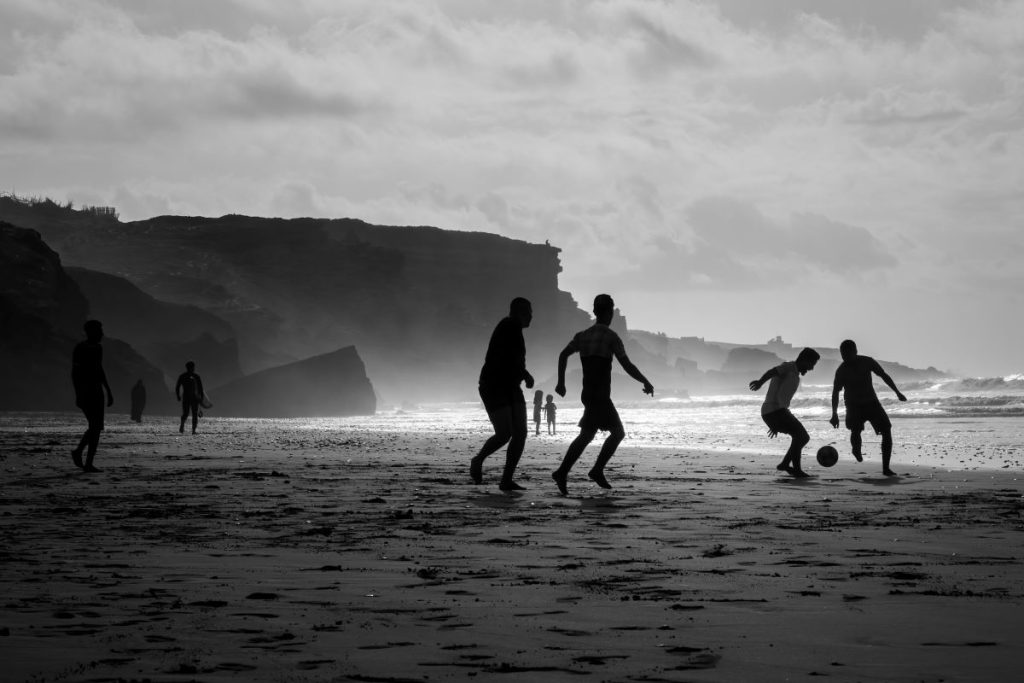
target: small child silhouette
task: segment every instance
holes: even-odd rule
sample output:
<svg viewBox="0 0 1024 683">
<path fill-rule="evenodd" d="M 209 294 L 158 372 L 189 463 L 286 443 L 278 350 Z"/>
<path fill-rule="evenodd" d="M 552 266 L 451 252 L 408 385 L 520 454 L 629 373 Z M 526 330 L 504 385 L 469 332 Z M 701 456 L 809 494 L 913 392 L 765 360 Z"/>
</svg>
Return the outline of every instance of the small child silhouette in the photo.
<svg viewBox="0 0 1024 683">
<path fill-rule="evenodd" d="M 540 390 L 536 390 L 533 401 L 533 419 L 535 423 L 535 434 L 539 436 L 540 432 L 541 417 L 544 393 Z"/>
<path fill-rule="evenodd" d="M 546 403 L 544 407 L 549 435 L 550 434 L 556 434 L 556 413 L 557 409 L 556 405 L 553 401 L 553 396 L 549 393 L 546 398 Z"/>
</svg>

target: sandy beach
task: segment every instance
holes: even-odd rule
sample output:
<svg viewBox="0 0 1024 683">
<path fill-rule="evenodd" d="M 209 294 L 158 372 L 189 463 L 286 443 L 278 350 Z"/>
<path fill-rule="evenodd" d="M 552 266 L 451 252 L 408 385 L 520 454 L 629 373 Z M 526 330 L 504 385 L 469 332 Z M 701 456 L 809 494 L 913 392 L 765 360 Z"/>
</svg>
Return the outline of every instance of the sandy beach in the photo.
<svg viewBox="0 0 1024 683">
<path fill-rule="evenodd" d="M 238 421 L 205 420 L 197 436 L 177 434 L 174 419 L 111 425 L 101 441 L 97 475 L 75 470 L 68 453 L 81 427 L 73 416 L 52 429 L 31 428 L 33 416 L 9 415 L 0 420 L 1 651 L 4 681 L 568 681 L 787 681 L 819 677 L 840 681 L 1005 681 L 1017 677 L 1024 640 L 1024 475 L 1008 470 L 962 472 L 897 466 L 898 478 L 881 477 L 877 461 L 854 463 L 847 454 L 835 468 L 807 467 L 817 476 L 804 482 L 775 476 L 780 444 L 771 443 L 759 454 L 622 446 L 608 471 L 614 490 L 598 490 L 584 476 L 597 448 L 584 454 L 562 498 L 549 477 L 568 438 L 531 437 L 519 471 L 526 492 L 506 496 L 496 488 L 502 453 L 487 462 L 484 485 L 470 484 L 467 463 L 487 434 L 478 430 L 440 428 L 435 433 L 279 429 Z"/>
</svg>

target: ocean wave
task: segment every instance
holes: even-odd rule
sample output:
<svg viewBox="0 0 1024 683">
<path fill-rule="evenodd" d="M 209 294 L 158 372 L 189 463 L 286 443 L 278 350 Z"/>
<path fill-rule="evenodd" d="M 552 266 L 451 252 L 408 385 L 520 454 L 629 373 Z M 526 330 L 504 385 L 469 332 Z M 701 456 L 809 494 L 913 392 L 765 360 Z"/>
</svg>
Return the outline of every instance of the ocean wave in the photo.
<svg viewBox="0 0 1024 683">
<path fill-rule="evenodd" d="M 925 417 L 936 416 L 959 417 L 1015 417 L 1024 416 L 1024 396 L 1009 394 L 997 395 L 956 395 L 917 399 L 905 408 L 892 411 L 892 417 Z"/>
<path fill-rule="evenodd" d="M 956 392 L 1024 391 L 1024 374 L 1011 374 L 1006 376 L 990 377 L 953 378 L 936 382 L 930 381 L 909 383 L 903 387 L 905 391 Z"/>
</svg>

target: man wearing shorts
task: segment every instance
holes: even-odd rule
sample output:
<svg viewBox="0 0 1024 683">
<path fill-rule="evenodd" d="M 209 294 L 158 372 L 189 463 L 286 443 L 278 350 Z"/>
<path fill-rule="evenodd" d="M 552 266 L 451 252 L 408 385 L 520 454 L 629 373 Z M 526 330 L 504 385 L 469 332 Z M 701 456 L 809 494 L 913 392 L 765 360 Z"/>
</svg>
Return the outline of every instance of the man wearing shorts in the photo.
<svg viewBox="0 0 1024 683">
<path fill-rule="evenodd" d="M 789 410 L 790 403 L 800 384 L 800 376 L 813 369 L 821 355 L 812 348 L 803 348 L 795 361 L 785 362 L 768 370 L 760 379 L 750 382 L 749 387 L 751 391 L 757 391 L 770 380 L 769 388 L 761 408 L 762 419 L 768 428 L 769 437 L 774 438 L 780 433 L 791 435 L 791 444 L 783 459 L 777 466 L 777 470 L 787 472 L 798 479 L 810 476 L 801 469 L 801 456 L 803 447 L 811 440 L 802 424 Z"/>
<path fill-rule="evenodd" d="M 609 326 L 614 314 L 614 303 L 610 295 L 602 294 L 595 298 L 593 308 L 596 321 L 593 326 L 576 334 L 559 355 L 557 384 L 555 390 L 562 397 L 566 396 L 565 375 L 568 357 L 575 353 L 580 353 L 583 373 L 582 401 L 584 405 L 584 414 L 579 423 L 580 433 L 570 445 L 559 468 L 551 474 L 561 493 L 567 496 L 567 479 L 569 471 L 595 436 L 598 430 L 609 432 L 593 467 L 588 474 L 589 478 L 603 488 L 611 488 L 604 475 L 604 469 L 625 434 L 620 418 L 610 396 L 612 359 L 616 358 L 626 373 L 643 385 L 643 393 L 653 396 L 653 386 L 627 356 L 621 339 Z"/>
<path fill-rule="evenodd" d="M 862 432 L 866 422 L 870 422 L 876 434 L 882 437 L 881 445 L 883 473 L 887 476 L 895 476 L 895 472 L 889 469 L 893 444 L 891 423 L 873 388 L 872 373 L 876 374 L 893 390 L 900 401 L 906 401 L 907 397 L 899 391 L 892 379 L 872 357 L 858 355 L 855 341 L 845 339 L 840 346 L 840 351 L 843 361 L 836 370 L 832 396 L 832 416 L 829 422 L 837 429 L 839 425 L 838 411 L 839 393 L 843 389 L 846 412 L 845 425 L 851 432 L 850 440 L 853 454 L 858 462 L 862 461 Z"/>
<path fill-rule="evenodd" d="M 526 369 L 523 329 L 530 326 L 532 318 L 532 306 L 529 300 L 518 296 L 510 304 L 509 315 L 498 323 L 491 336 L 479 380 L 479 393 L 495 432 L 485 443 L 477 455 L 471 460 L 470 475 L 475 484 L 482 483 L 482 464 L 487 457 L 508 443 L 506 462 L 499 488 L 503 491 L 515 491 L 524 489 L 512 479 L 523 451 L 527 435 L 527 412 L 525 398 L 519 384 L 524 383 L 528 389 L 533 387 L 534 379 Z"/>
<path fill-rule="evenodd" d="M 87 429 L 82 436 L 78 445 L 71 453 L 74 464 L 87 472 L 95 472 L 100 471 L 92 464 L 97 450 L 100 434 L 104 428 L 104 419 L 105 407 L 113 406 L 113 397 L 102 364 L 103 351 L 100 343 L 104 335 L 101 321 L 89 320 L 84 325 L 86 340 L 75 345 L 72 358 L 72 378 L 76 399 L 76 406 L 81 409 L 87 420 Z M 84 464 L 82 458 L 85 454 Z"/>
</svg>

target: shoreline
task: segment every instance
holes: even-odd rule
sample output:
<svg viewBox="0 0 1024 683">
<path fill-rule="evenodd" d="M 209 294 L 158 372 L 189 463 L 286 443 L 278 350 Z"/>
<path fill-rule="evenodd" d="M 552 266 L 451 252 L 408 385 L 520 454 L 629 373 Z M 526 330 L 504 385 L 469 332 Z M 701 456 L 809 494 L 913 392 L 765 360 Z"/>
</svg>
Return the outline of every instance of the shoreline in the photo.
<svg viewBox="0 0 1024 683">
<path fill-rule="evenodd" d="M 442 429 L 426 434 L 283 430 L 238 434 L 202 422 L 198 436 L 167 436 L 164 424 L 103 434 L 95 476 L 74 471 L 66 451 L 79 422 L 47 431 L 0 431 L 4 485 L 0 493 L 4 610 L 0 626 L 10 680 L 386 680 L 464 680 L 468 675 L 517 680 L 683 681 L 784 680 L 819 675 L 842 681 L 996 681 L 1014 678 L 1023 644 L 1024 474 L 1005 470 L 945 471 L 897 464 L 898 478 L 882 477 L 877 461 L 838 466 L 809 481 L 775 476 L 775 448 L 725 459 L 720 451 L 623 445 L 609 466 L 610 492 L 595 488 L 585 477 L 597 447 L 590 447 L 570 476 L 568 497 L 559 496 L 549 475 L 565 447 L 561 439 L 532 444 L 520 466 L 523 494 L 503 494 L 496 489 L 503 454 L 488 459 L 480 487 L 468 482 L 468 459 L 487 435 L 477 429 Z"/>
</svg>

